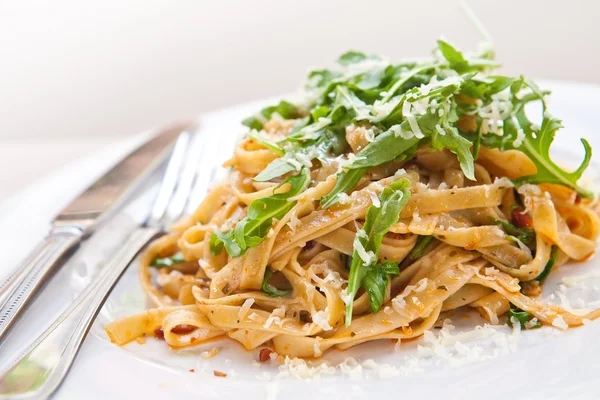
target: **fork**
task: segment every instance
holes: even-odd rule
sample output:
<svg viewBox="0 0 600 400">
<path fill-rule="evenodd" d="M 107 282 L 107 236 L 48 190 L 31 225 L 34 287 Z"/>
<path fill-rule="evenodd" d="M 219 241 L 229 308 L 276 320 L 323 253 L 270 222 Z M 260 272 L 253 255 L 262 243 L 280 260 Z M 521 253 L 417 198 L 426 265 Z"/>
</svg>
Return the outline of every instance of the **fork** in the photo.
<svg viewBox="0 0 600 400">
<path fill-rule="evenodd" d="M 182 216 L 186 209 L 190 208 L 200 195 L 205 194 L 209 186 L 215 180 L 216 164 L 212 169 L 200 167 L 198 162 L 202 156 L 202 165 L 213 166 L 220 156 L 232 149 L 226 139 L 235 139 L 234 135 L 220 137 L 208 136 L 201 144 L 200 133 L 183 132 L 177 140 L 170 158 L 158 193 L 146 221 L 133 231 L 121 248 L 102 270 L 95 283 L 85 290 L 65 312 L 16 359 L 0 371 L 0 397 L 30 399 L 47 398 L 55 392 L 66 376 L 88 331 L 110 292 L 124 271 L 141 250 L 153 239 L 164 233 L 169 226 Z M 26 369 L 29 376 L 36 375 L 26 382 L 17 378 Z"/>
</svg>

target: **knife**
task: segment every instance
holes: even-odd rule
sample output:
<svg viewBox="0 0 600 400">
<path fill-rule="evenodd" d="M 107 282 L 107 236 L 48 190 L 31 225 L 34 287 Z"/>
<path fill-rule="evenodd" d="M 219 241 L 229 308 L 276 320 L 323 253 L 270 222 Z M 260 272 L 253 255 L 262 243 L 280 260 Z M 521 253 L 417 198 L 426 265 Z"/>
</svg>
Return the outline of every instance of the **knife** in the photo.
<svg viewBox="0 0 600 400">
<path fill-rule="evenodd" d="M 136 188 L 166 157 L 180 133 L 193 126 L 189 123 L 176 125 L 156 135 L 133 151 L 78 196 L 55 217 L 48 235 L 0 284 L 0 344 L 12 325 L 50 277 L 55 268 L 67 259 L 81 242 L 93 232 L 98 223 L 121 205 Z"/>
</svg>

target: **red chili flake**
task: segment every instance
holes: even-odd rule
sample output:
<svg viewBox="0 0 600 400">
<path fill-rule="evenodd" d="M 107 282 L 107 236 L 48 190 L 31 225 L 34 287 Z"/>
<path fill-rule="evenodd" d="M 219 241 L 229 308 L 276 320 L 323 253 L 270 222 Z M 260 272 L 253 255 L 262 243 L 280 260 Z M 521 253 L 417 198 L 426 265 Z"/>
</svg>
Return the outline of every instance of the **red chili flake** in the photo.
<svg viewBox="0 0 600 400">
<path fill-rule="evenodd" d="M 575 204 L 578 205 L 582 202 L 582 197 L 578 194 L 576 194 L 574 201 Z"/>
<path fill-rule="evenodd" d="M 192 332 L 197 329 L 196 327 L 192 325 L 182 324 L 174 327 L 171 331 L 172 333 L 177 334 L 188 334 Z"/>
<path fill-rule="evenodd" d="M 511 213 L 513 223 L 518 227 L 525 228 L 532 228 L 533 225 L 532 220 L 528 213 L 524 210 L 518 209 L 514 209 Z"/>
<path fill-rule="evenodd" d="M 214 376 L 219 377 L 227 377 L 227 374 L 219 371 L 214 370 L 213 372 Z"/>
<path fill-rule="evenodd" d="M 261 362 L 265 362 L 270 360 L 270 356 L 272 352 L 273 351 L 267 348 L 264 348 L 260 350 L 259 357 L 259 361 Z"/>
<path fill-rule="evenodd" d="M 154 331 L 154 334 L 157 339 L 161 339 L 164 340 L 164 332 L 162 328 L 159 328 Z"/>
</svg>

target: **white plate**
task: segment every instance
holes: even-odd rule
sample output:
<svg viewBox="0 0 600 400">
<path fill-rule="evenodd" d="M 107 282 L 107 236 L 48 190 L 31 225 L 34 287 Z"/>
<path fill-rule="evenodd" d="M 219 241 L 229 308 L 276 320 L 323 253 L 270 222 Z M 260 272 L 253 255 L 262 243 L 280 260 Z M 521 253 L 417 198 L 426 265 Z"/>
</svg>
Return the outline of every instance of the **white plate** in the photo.
<svg viewBox="0 0 600 400">
<path fill-rule="evenodd" d="M 435 396 L 468 399 L 500 399 L 509 396 L 534 399 L 567 398 L 598 398 L 600 389 L 595 381 L 600 363 L 600 321 L 563 333 L 550 328 L 523 332 L 515 344 L 509 328 L 498 328 L 496 335 L 475 342 L 462 339 L 464 356 L 448 358 L 416 350 L 419 344 L 429 349 L 422 339 L 401 345 L 398 352 L 389 341 L 367 344 L 348 351 L 327 353 L 324 360 L 334 365 L 351 356 L 363 364 L 362 373 L 337 370 L 333 376 L 323 374 L 320 380 L 298 380 L 280 373 L 277 363 L 253 364 L 257 354 L 247 352 L 231 341 L 220 340 L 182 351 L 168 350 L 165 343 L 152 339 L 142 346 L 135 342 L 122 348 L 110 344 L 102 328 L 107 321 L 144 309 L 145 303 L 134 268 L 130 268 L 115 289 L 101 312 L 68 377 L 57 393 L 58 399 L 103 398 L 224 398 L 233 394 L 248 399 L 278 398 L 297 399 L 318 395 L 344 399 L 378 395 L 431 398 Z M 122 144 L 100 152 L 95 156 L 72 165 L 48 177 L 0 205 L 0 275 L 16 264 L 45 233 L 50 219 L 63 205 L 96 176 L 146 136 L 140 135 Z M 0 363 L 4 363 L 40 333 L 92 279 L 103 259 L 112 252 L 119 241 L 139 218 L 141 206 L 149 199 L 147 194 L 102 227 L 58 273 L 32 307 L 31 313 L 15 327 L 7 343 L 0 348 Z M 557 136 L 555 148 L 581 155 L 579 136 L 587 137 L 594 148 L 600 148 L 596 119 L 600 104 L 600 87 L 569 83 L 548 82 L 541 85 L 554 90 L 550 108 L 554 114 L 563 118 L 567 129 Z M 265 102 L 261 102 L 212 113 L 204 117 L 202 128 L 207 135 L 235 135 L 243 132 L 238 122 Z M 590 274 L 599 262 L 594 261 L 568 265 L 551 274 L 543 296 L 549 296 L 565 276 Z M 586 290 L 568 288 L 567 296 L 572 300 L 582 297 L 588 301 L 600 299 L 600 278 L 588 278 Z M 211 360 L 204 360 L 199 353 L 214 347 L 220 348 L 219 354 Z M 471 327 L 482 322 L 472 315 L 470 320 L 455 320 L 453 324 Z M 370 370 L 367 358 L 394 367 Z M 228 373 L 227 378 L 213 377 L 214 370 Z"/>
</svg>

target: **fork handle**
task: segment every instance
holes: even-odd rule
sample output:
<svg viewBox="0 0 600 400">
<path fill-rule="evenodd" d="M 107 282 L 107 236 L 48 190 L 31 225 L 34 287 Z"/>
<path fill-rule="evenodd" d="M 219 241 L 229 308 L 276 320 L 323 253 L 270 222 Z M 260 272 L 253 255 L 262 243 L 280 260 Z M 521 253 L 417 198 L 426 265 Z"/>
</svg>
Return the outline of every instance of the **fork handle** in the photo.
<svg viewBox="0 0 600 400">
<path fill-rule="evenodd" d="M 103 269 L 96 281 L 77 298 L 72 306 L 68 309 L 37 339 L 5 369 L 0 372 L 0 397 L 27 399 L 47 398 L 53 394 L 64 379 L 76 356 L 78 351 L 96 316 L 115 284 L 126 268 L 146 244 L 152 239 L 158 235 L 158 230 L 151 228 L 139 228 L 130 234 L 125 243 L 121 248 Z"/>
<path fill-rule="evenodd" d="M 46 282 L 54 268 L 62 258 L 77 246 L 83 236 L 82 230 L 70 226 L 54 227 L 48 235 L 29 255 L 24 261 L 13 270 L 0 282 L 0 343 L 2 342 L 11 326 Z"/>
</svg>

